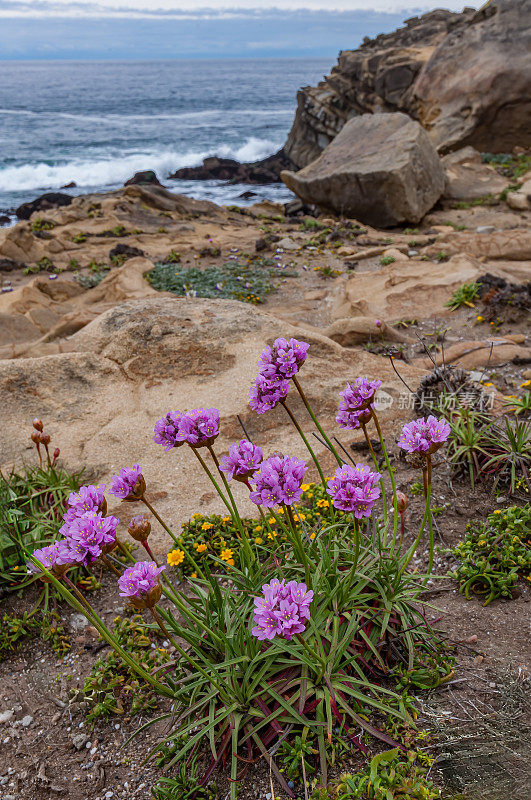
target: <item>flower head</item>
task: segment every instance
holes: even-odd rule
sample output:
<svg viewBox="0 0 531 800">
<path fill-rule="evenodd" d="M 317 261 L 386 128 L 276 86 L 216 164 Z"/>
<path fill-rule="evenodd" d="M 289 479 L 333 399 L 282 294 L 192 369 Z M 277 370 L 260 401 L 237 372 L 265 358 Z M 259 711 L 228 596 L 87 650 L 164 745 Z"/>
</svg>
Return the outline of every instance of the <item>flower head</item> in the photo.
<svg viewBox="0 0 531 800">
<path fill-rule="evenodd" d="M 293 581 L 288 582 L 275 580 L 262 587 L 263 596 L 254 599 L 255 608 L 254 619 L 256 625 L 251 632 L 260 640 L 268 639 L 270 640 L 279 635 L 286 639 L 291 640 L 294 634 L 304 632 L 306 625 L 305 620 L 310 618 L 309 607 L 313 598 L 313 592 L 307 590 L 306 584 Z"/>
<path fill-rule="evenodd" d="M 288 395 L 289 385 L 288 380 L 275 375 L 269 378 L 262 374 L 258 374 L 254 381 L 249 393 L 249 404 L 252 410 L 256 411 L 258 414 L 262 414 L 274 408 L 280 400 L 284 399 Z"/>
<path fill-rule="evenodd" d="M 81 486 L 78 492 L 70 494 L 67 501 L 68 507 L 63 519 L 67 522 L 71 521 L 87 512 L 94 511 L 99 511 L 106 512 L 106 502 L 104 496 L 104 492 L 106 488 L 106 484 L 100 484 L 97 486 L 91 485 Z"/>
<path fill-rule="evenodd" d="M 364 378 L 357 377 L 352 383 L 348 382 L 344 391 L 340 393 L 341 400 L 339 406 L 339 411 L 358 412 L 368 408 L 371 406 L 375 393 L 383 383 L 379 380 L 368 381 Z"/>
<path fill-rule="evenodd" d="M 149 520 L 142 515 L 137 515 L 131 519 L 128 525 L 128 531 L 131 537 L 137 541 L 144 542 L 148 539 L 151 531 L 151 525 Z"/>
<path fill-rule="evenodd" d="M 68 548 L 63 541 L 57 541 L 53 544 L 33 551 L 33 555 L 45 568 L 59 576 L 66 571 L 63 567 L 72 563 L 69 554 Z M 40 567 L 30 561 L 27 564 L 29 572 L 38 575 L 44 575 Z"/>
<path fill-rule="evenodd" d="M 307 357 L 307 352 L 309 348 L 309 344 L 292 338 L 289 341 L 284 338 L 277 338 L 271 347 L 267 346 L 262 353 L 258 361 L 259 373 L 270 379 L 278 374 L 284 378 L 290 378 L 296 375 Z"/>
<path fill-rule="evenodd" d="M 185 553 L 180 549 L 175 549 L 168 553 L 167 558 L 167 563 L 171 566 L 177 566 L 183 562 L 185 557 Z"/>
<path fill-rule="evenodd" d="M 237 443 L 230 444 L 228 456 L 223 456 L 220 461 L 220 468 L 227 476 L 229 480 L 233 478 L 237 480 L 244 481 L 253 476 L 257 470 L 263 458 L 263 450 L 258 446 L 243 438 Z"/>
<path fill-rule="evenodd" d="M 65 536 L 65 544 L 68 549 L 71 561 L 86 564 L 93 561 L 113 548 L 116 542 L 116 530 L 119 520 L 112 516 L 105 517 L 99 512 L 91 511 L 62 526 L 59 531 Z"/>
<path fill-rule="evenodd" d="M 367 408 L 357 411 L 342 407 L 345 401 L 340 401 L 339 410 L 336 416 L 336 421 L 340 427 L 350 430 L 354 430 L 363 425 L 367 424 L 372 416 L 372 412 L 374 408 L 374 404 L 371 403 Z"/>
<path fill-rule="evenodd" d="M 286 456 L 272 456 L 263 462 L 254 479 L 256 486 L 255 490 L 250 493 L 250 500 L 256 504 L 271 507 L 278 504 L 292 505 L 300 501 L 302 494 L 301 486 L 307 467 L 304 462 L 294 457 Z"/>
<path fill-rule="evenodd" d="M 140 465 L 136 464 L 131 468 L 123 468 L 119 470 L 119 473 L 111 478 L 111 482 L 110 491 L 115 497 L 129 501 L 140 499 L 145 491 L 145 484 Z"/>
<path fill-rule="evenodd" d="M 381 477 L 379 473 L 372 472 L 368 466 L 361 464 L 356 464 L 355 466 L 345 465 L 336 469 L 334 477 L 327 481 L 327 492 L 332 498 L 333 506 L 341 510 L 352 512 L 357 519 L 370 516 L 375 501 L 380 495 L 380 489 L 376 484 Z"/>
<path fill-rule="evenodd" d="M 219 434 L 219 429 L 220 417 L 219 410 L 215 408 L 206 409 L 200 408 L 183 414 L 180 419 L 177 437 L 179 441 L 186 442 L 193 447 L 198 447 L 210 445 Z"/>
<path fill-rule="evenodd" d="M 139 608 L 151 607 L 156 604 L 160 598 L 162 588 L 158 576 L 165 568 L 164 566 L 158 567 L 154 561 L 147 562 L 138 562 L 133 566 L 128 568 L 118 580 L 119 590 L 120 596 L 130 598 L 134 605 Z"/>
<path fill-rule="evenodd" d="M 430 455 L 438 450 L 444 444 L 450 433 L 451 429 L 449 424 L 443 419 L 439 420 L 435 417 L 431 415 L 426 419 L 420 418 L 404 425 L 397 445 L 409 453 L 417 453 Z"/>
<path fill-rule="evenodd" d="M 155 423 L 153 441 L 159 444 L 163 445 L 165 451 L 167 452 L 174 447 L 178 447 L 184 444 L 184 440 L 178 439 L 178 433 L 179 425 L 182 415 L 180 412 L 168 412 L 164 417 L 160 419 Z"/>
</svg>

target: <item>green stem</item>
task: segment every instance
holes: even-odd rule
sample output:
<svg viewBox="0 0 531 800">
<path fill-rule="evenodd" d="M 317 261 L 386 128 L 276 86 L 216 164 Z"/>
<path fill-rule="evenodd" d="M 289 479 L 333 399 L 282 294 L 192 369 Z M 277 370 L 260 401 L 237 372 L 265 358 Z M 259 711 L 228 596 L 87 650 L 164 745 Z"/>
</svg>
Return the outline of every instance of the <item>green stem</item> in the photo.
<svg viewBox="0 0 531 800">
<path fill-rule="evenodd" d="M 376 471 L 379 471 L 380 467 L 368 433 L 367 428 L 365 423 L 360 423 L 375 467 Z M 387 501 L 385 487 L 382 476 L 379 482 L 381 488 L 384 517 L 384 527 L 386 527 L 388 518 Z"/>
<path fill-rule="evenodd" d="M 340 467 L 343 466 L 344 462 L 342 458 L 338 454 L 333 444 L 323 429 L 314 413 L 306 396 L 296 376 L 293 376 L 292 380 L 306 408 L 314 423 L 326 442 L 337 461 Z"/>
<path fill-rule="evenodd" d="M 390 463 L 383 436 L 377 416 L 376 412 L 373 408 L 372 414 L 378 434 L 382 450 L 389 474 L 393 496 L 393 508 L 394 512 L 393 531 L 391 546 L 391 551 L 393 554 L 397 537 L 398 523 L 397 501 L 396 497 L 397 493 L 393 470 Z"/>
<path fill-rule="evenodd" d="M 283 406 L 288 414 L 291 420 L 306 446 L 319 473 L 323 486 L 326 491 L 326 481 L 321 466 L 310 444 L 301 427 L 292 412 L 289 408 L 285 400 L 280 400 L 280 402 Z"/>
<path fill-rule="evenodd" d="M 357 566 L 359 557 L 360 545 L 360 534 L 356 517 L 353 514 L 354 534 L 355 541 L 354 550 L 354 555 L 351 570 L 352 575 L 356 570 Z"/>
<path fill-rule="evenodd" d="M 430 548 L 428 568 L 427 575 L 424 581 L 424 586 L 427 582 L 428 578 L 432 571 L 433 566 L 434 550 L 433 516 L 432 518 L 431 506 L 429 506 L 428 523 L 430 542 Z M 431 496 L 432 476 L 432 468 L 431 455 L 427 454 L 427 480 L 428 490 Z"/>
<path fill-rule="evenodd" d="M 234 512 L 230 504 L 227 500 L 208 466 L 196 448 L 191 448 L 210 480 L 216 490 L 230 514 L 233 519 L 234 517 Z"/>
<path fill-rule="evenodd" d="M 175 544 L 179 545 L 177 538 L 169 527 L 160 516 L 148 500 L 143 495 L 140 499 L 147 507 L 155 517 L 164 529 L 171 537 Z"/>
<path fill-rule="evenodd" d="M 304 648 L 312 658 L 319 662 L 325 671 L 326 669 L 326 663 L 324 659 L 318 655 L 318 653 L 313 650 L 304 639 L 300 633 L 295 636 L 301 644 L 302 644 Z"/>
<path fill-rule="evenodd" d="M 212 445 L 208 445 L 208 449 L 219 473 L 221 477 L 233 508 L 231 515 L 240 532 L 242 538 L 243 548 L 247 556 L 248 566 L 254 561 L 254 554 L 249 542 L 248 537 L 243 525 L 234 497 L 232 493 L 227 479 L 224 473 L 220 468 L 219 462 Z"/>
<path fill-rule="evenodd" d="M 303 542 L 302 542 L 299 531 L 297 530 L 291 507 L 283 503 L 284 510 L 288 517 L 290 523 L 290 527 L 293 535 L 293 543 L 298 551 L 305 571 L 305 579 L 308 586 L 310 585 L 310 570 Z"/>
<path fill-rule="evenodd" d="M 146 500 L 145 496 L 140 498 L 170 536 L 179 549 L 182 547 L 179 541 L 168 526 L 156 511 L 150 502 Z M 203 572 L 188 551 L 185 551 L 185 555 L 192 564 L 196 572 L 205 580 L 205 577 Z M 163 573 L 162 575 L 164 582 L 168 583 L 173 590 L 173 587 L 168 577 Z M 143 543 L 142 543 L 150 555 L 155 560 L 147 546 Z"/>
<path fill-rule="evenodd" d="M 431 515 L 430 501 L 431 497 L 431 483 L 428 483 L 425 510 L 417 538 L 407 553 L 402 566 L 398 574 L 398 578 L 402 575 L 409 564 L 418 546 L 428 519 Z"/>
</svg>

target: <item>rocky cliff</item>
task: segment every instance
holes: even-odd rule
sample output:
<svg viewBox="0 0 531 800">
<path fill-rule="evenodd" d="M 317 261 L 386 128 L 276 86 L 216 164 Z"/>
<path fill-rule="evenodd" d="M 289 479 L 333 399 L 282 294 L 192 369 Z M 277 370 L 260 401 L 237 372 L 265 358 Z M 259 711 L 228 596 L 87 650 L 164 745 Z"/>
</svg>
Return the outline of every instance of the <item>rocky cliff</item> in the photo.
<svg viewBox="0 0 531 800">
<path fill-rule="evenodd" d="M 497 0 L 476 11 L 468 7 L 460 14 L 438 10 L 407 20 L 404 27 L 364 42 L 359 49 L 343 51 L 331 72 L 317 87 L 305 87 L 299 91 L 296 116 L 285 146 L 286 156 L 301 169 L 318 157 L 350 118 L 363 114 L 401 111 L 419 120 L 440 152 L 446 152 L 467 144 L 492 152 L 506 152 L 517 144 L 526 145 L 531 131 L 531 108 L 528 88 L 531 81 L 531 4 L 526 0 Z"/>
</svg>

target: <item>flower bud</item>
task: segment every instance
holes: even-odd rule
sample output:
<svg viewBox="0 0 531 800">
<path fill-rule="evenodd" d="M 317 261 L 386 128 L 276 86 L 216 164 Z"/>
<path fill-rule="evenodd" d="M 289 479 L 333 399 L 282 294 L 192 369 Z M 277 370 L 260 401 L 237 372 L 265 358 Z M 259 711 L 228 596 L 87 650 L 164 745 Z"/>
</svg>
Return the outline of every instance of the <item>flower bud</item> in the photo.
<svg viewBox="0 0 531 800">
<path fill-rule="evenodd" d="M 43 424 L 41 420 L 39 418 L 35 418 L 32 423 L 35 430 L 41 432 L 42 432 L 43 428 Z"/>
<path fill-rule="evenodd" d="M 146 541 L 151 531 L 151 525 L 148 519 L 141 515 L 131 518 L 131 520 L 128 526 L 128 531 L 130 536 L 137 541 L 142 542 Z"/>
<path fill-rule="evenodd" d="M 56 461 L 58 458 L 60 454 L 60 450 L 58 447 L 54 449 L 53 456 L 54 461 Z"/>
<path fill-rule="evenodd" d="M 141 473 L 133 488 L 131 492 L 123 499 L 126 501 L 131 502 L 139 500 L 142 498 L 146 490 L 146 486 L 145 479 Z"/>
<path fill-rule="evenodd" d="M 41 440 L 40 437 L 40 433 L 36 431 L 33 431 L 30 437 L 33 442 L 37 445 L 39 445 Z"/>
<path fill-rule="evenodd" d="M 148 593 L 135 596 L 130 596 L 129 599 L 131 603 L 136 609 L 141 610 L 148 608 L 153 608 L 158 602 L 162 594 L 162 586 L 159 581 Z"/>
<path fill-rule="evenodd" d="M 397 491 L 396 496 L 396 506 L 397 510 L 401 515 L 405 512 L 408 506 L 408 501 L 407 497 L 403 492 Z"/>
<path fill-rule="evenodd" d="M 49 434 L 41 433 L 40 432 L 39 439 L 40 437 L 40 442 L 46 447 L 50 442 L 51 438 Z"/>
<path fill-rule="evenodd" d="M 97 511 L 101 512 L 102 516 L 106 516 L 107 512 L 107 502 L 105 497 L 103 497 L 101 502 L 98 506 Z"/>
</svg>

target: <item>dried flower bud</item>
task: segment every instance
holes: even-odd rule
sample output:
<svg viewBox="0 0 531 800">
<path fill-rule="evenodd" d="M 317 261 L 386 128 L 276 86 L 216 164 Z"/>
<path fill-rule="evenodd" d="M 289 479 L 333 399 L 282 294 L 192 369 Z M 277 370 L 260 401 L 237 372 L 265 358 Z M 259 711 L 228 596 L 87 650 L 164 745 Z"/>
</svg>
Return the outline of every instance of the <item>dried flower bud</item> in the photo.
<svg viewBox="0 0 531 800">
<path fill-rule="evenodd" d="M 151 531 L 151 525 L 148 519 L 141 515 L 131 518 L 131 520 L 128 526 L 128 531 L 131 537 L 137 541 L 142 542 L 146 541 Z"/>
<path fill-rule="evenodd" d="M 130 596 L 129 600 L 134 607 L 140 610 L 147 608 L 153 608 L 158 602 L 162 594 L 162 587 L 161 583 L 157 583 L 148 593 L 136 596 Z"/>
<path fill-rule="evenodd" d="M 33 431 L 35 432 L 32 432 L 30 437 L 33 442 L 38 446 L 39 445 L 41 440 L 40 435 L 37 431 Z"/>
<path fill-rule="evenodd" d="M 56 461 L 60 454 L 60 449 L 56 447 L 53 453 L 53 457 L 54 461 Z"/>
<path fill-rule="evenodd" d="M 97 508 L 98 511 L 101 512 L 102 516 L 106 516 L 107 512 L 107 502 L 105 497 L 103 497 L 100 503 Z"/>
<path fill-rule="evenodd" d="M 50 442 L 51 438 L 49 434 L 41 433 L 40 432 L 39 439 L 40 437 L 40 442 L 46 447 Z"/>
<path fill-rule="evenodd" d="M 397 510 L 401 515 L 405 512 L 408 506 L 408 500 L 406 495 L 402 492 L 398 491 L 396 494 L 396 506 Z"/>
<path fill-rule="evenodd" d="M 41 420 L 39 418 L 35 418 L 33 421 L 33 426 L 37 431 L 42 432 L 43 428 L 43 424 Z"/>
</svg>

